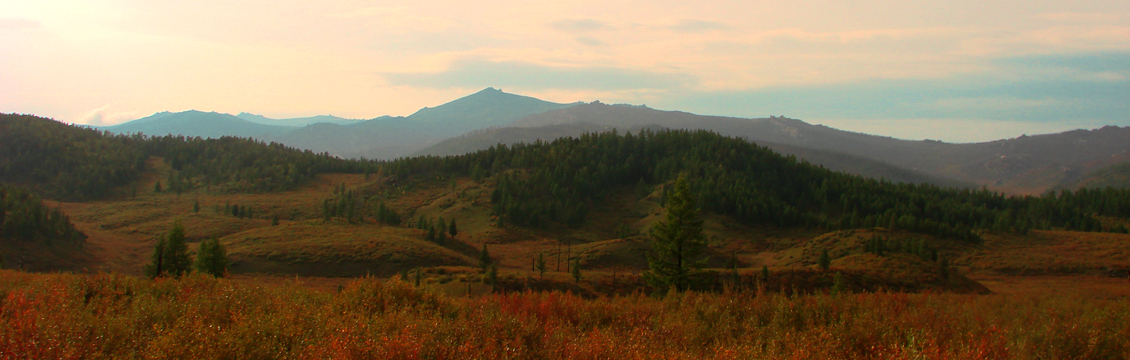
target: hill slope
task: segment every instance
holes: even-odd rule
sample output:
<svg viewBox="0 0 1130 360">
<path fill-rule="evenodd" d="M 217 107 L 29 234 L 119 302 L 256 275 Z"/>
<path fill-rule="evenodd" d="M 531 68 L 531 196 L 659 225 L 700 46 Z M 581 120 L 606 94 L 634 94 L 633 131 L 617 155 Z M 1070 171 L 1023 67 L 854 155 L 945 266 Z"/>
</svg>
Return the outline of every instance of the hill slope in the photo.
<svg viewBox="0 0 1130 360">
<path fill-rule="evenodd" d="M 162 136 L 167 134 L 182 135 L 189 137 L 218 138 L 225 136 L 250 137 L 266 139 L 293 131 L 296 127 L 258 124 L 229 114 L 191 110 L 177 113 L 162 112 L 143 118 L 122 124 L 101 128 L 114 133 L 123 134 L 142 133 L 148 135 Z"/>
<path fill-rule="evenodd" d="M 407 117 L 383 117 L 348 125 L 319 124 L 306 127 L 280 137 L 278 141 L 291 146 L 353 158 L 388 159 L 405 156 L 445 138 L 476 129 L 505 125 L 523 117 L 572 105 L 548 102 L 529 97 L 505 93 L 491 87 L 476 93 L 433 108 L 424 108 Z"/>
<path fill-rule="evenodd" d="M 552 125 L 557 127 L 546 131 L 531 130 L 526 132 L 552 134 L 570 125 L 591 128 L 616 128 L 622 131 L 645 126 L 657 126 L 675 129 L 703 129 L 760 143 L 787 146 L 800 157 L 801 148 L 839 153 L 882 163 L 944 179 L 949 179 L 1013 193 L 1030 194 L 1039 193 L 1059 184 L 1072 181 L 1097 168 L 1130 159 L 1130 129 L 1111 126 L 1093 130 L 1079 130 L 1055 134 L 1028 136 L 982 143 L 954 144 L 928 140 L 914 141 L 843 131 L 820 125 L 812 125 L 799 120 L 776 117 L 753 119 L 698 115 L 676 111 L 662 111 L 640 106 L 602 104 L 596 102 L 525 117 L 513 123 L 515 127 L 531 129 Z M 420 153 L 444 153 L 452 149 L 485 148 L 496 143 L 507 142 L 503 132 L 495 132 L 501 136 L 494 138 L 482 134 L 457 139 L 468 144 L 447 144 Z M 862 169 L 875 165 L 853 166 L 849 163 L 828 162 L 826 166 L 860 174 L 868 174 Z"/>
</svg>

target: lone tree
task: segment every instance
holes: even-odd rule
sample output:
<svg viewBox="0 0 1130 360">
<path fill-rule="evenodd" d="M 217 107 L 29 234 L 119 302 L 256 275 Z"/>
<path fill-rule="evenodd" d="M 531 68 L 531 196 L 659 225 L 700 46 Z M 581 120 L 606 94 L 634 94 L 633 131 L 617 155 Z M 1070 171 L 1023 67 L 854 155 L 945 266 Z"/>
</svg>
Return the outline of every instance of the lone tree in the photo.
<svg viewBox="0 0 1130 360">
<path fill-rule="evenodd" d="M 580 258 L 574 258 L 571 269 L 571 274 L 575 280 L 575 282 L 578 286 L 582 278 L 582 273 L 580 269 Z"/>
<path fill-rule="evenodd" d="M 454 240 L 458 233 L 457 225 L 456 224 L 456 220 L 453 218 L 450 223 L 449 226 L 448 232 Z"/>
<path fill-rule="evenodd" d="M 544 253 L 539 253 L 537 258 L 536 261 L 536 268 L 539 273 L 539 278 L 544 278 L 544 274 L 546 271 L 546 263 L 544 257 Z"/>
<path fill-rule="evenodd" d="M 649 284 L 658 289 L 673 287 L 680 292 L 689 289 L 697 272 L 705 263 L 705 259 L 694 261 L 705 246 L 705 238 L 703 234 L 703 222 L 699 217 L 699 212 L 685 178 L 681 177 L 675 183 L 674 190 L 666 202 L 667 214 L 665 220 L 658 223 L 651 230 L 652 244 L 655 250 L 655 254 L 648 254 L 649 271 L 644 274 Z"/>
<path fill-rule="evenodd" d="M 204 241 L 199 245 L 194 265 L 194 270 L 201 273 L 210 274 L 216 277 L 223 277 L 227 271 L 229 263 L 225 249 L 215 236 L 209 239 Z"/>
<path fill-rule="evenodd" d="M 483 271 L 487 271 L 489 266 L 493 263 L 488 252 L 486 243 L 484 243 L 483 248 L 481 252 L 479 262 L 479 266 Z"/>
<path fill-rule="evenodd" d="M 147 277 L 152 279 L 160 276 L 165 272 L 164 263 L 164 250 L 166 246 L 166 241 L 164 237 L 158 240 L 155 246 L 154 251 L 151 256 L 151 263 L 145 266 L 144 271 Z"/>
<path fill-rule="evenodd" d="M 827 249 L 824 249 L 822 252 L 818 262 L 819 267 L 823 270 L 828 270 L 830 266 L 831 261 L 829 253 Z"/>
</svg>

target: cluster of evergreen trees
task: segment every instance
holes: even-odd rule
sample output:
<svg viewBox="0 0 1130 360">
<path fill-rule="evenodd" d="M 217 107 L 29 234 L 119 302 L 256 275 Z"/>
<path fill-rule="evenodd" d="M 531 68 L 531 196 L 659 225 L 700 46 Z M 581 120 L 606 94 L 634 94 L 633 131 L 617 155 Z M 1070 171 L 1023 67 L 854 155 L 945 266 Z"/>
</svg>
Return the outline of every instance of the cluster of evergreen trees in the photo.
<svg viewBox="0 0 1130 360">
<path fill-rule="evenodd" d="M 177 221 L 167 235 L 158 240 L 151 258 L 151 263 L 145 266 L 144 271 L 147 277 L 154 278 L 164 276 L 179 277 L 193 270 L 218 277 L 222 277 L 226 274 L 229 263 L 226 250 L 215 236 L 201 242 L 194 260 L 188 252 L 188 248 L 185 237 L 185 228 Z"/>
<path fill-rule="evenodd" d="M 427 231 L 426 240 L 434 242 L 440 245 L 444 245 L 447 241 L 447 237 L 455 238 L 458 234 L 458 230 L 455 219 L 451 219 L 450 223 L 445 222 L 445 219 L 441 217 L 434 221 L 430 220 L 425 216 L 421 214 L 415 226 L 419 229 L 426 229 Z"/>
<path fill-rule="evenodd" d="M 978 242 L 977 230 L 1024 233 L 1031 229 L 1065 228 L 1076 230 L 1102 230 L 1095 215 L 1125 217 L 1130 204 L 1130 191 L 1113 189 L 1068 191 L 1037 197 L 1011 197 L 985 190 L 941 188 L 930 184 L 899 184 L 838 173 L 784 156 L 745 141 L 705 131 L 643 131 L 636 135 L 611 132 L 510 146 L 501 145 L 464 156 L 406 158 L 384 164 L 384 172 L 403 178 L 415 176 L 430 177 L 446 174 L 496 179 L 496 189 L 491 198 L 493 209 L 502 221 L 527 226 L 578 225 L 584 221 L 593 204 L 604 200 L 610 192 L 629 186 L 664 187 L 679 174 L 686 174 L 689 187 L 704 210 L 732 216 L 748 223 L 790 227 L 800 226 L 843 229 L 881 227 L 900 229 Z"/>
<path fill-rule="evenodd" d="M 344 184 L 334 190 L 333 197 L 323 200 L 323 206 L 322 210 L 324 222 L 336 217 L 341 217 L 352 223 L 362 221 L 364 213 L 364 205 L 365 201 L 352 190 L 347 190 Z"/>
<path fill-rule="evenodd" d="M 49 208 L 43 204 L 39 196 L 23 188 L 0 184 L 0 238 L 12 240 L 35 242 L 68 244 L 79 243 L 86 239 L 86 235 L 76 229 L 70 221 L 69 217 L 56 208 Z"/>
</svg>

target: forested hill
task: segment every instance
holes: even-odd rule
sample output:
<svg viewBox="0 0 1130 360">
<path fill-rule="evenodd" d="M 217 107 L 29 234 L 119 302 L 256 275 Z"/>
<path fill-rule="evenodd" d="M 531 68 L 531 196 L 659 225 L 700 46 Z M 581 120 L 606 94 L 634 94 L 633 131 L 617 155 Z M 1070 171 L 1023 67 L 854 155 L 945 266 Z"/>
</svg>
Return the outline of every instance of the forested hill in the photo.
<svg viewBox="0 0 1130 360">
<path fill-rule="evenodd" d="M 702 208 L 750 223 L 787 227 L 799 226 L 833 228 L 889 227 L 977 241 L 977 230 L 1024 233 L 1033 228 L 1062 228 L 1091 231 L 1105 230 L 1095 216 L 1130 217 L 1130 191 L 1110 189 L 1059 193 L 1038 197 L 1009 197 L 992 191 L 943 188 L 927 184 L 897 184 L 838 173 L 784 156 L 742 140 L 704 131 L 644 131 L 634 135 L 611 132 L 530 144 L 502 145 L 462 156 L 412 158 L 385 163 L 385 172 L 402 178 L 427 177 L 442 174 L 471 177 L 480 180 L 490 177 L 496 185 L 492 198 L 493 210 L 503 222 L 535 227 L 576 226 L 584 222 L 591 207 L 616 191 L 634 188 L 644 193 L 660 188 L 679 176 L 687 176 Z"/>
<path fill-rule="evenodd" d="M 226 137 L 215 139 L 188 138 L 181 136 L 154 137 L 118 135 L 83 127 L 63 124 L 53 120 L 29 115 L 0 114 L 0 182 L 19 184 L 31 188 L 49 198 L 70 201 L 102 198 L 111 195 L 114 189 L 131 184 L 145 168 L 146 160 L 152 157 L 162 157 L 174 168 L 164 181 L 169 191 L 184 191 L 198 187 L 212 187 L 225 191 L 275 191 L 295 188 L 320 173 L 359 173 L 374 167 L 373 163 L 342 160 L 332 156 L 246 139 Z"/>
<path fill-rule="evenodd" d="M 68 125 L 51 120 L 28 115 L 0 114 L 0 182 L 16 183 L 30 187 L 50 198 L 77 200 L 104 197 L 112 188 L 132 182 L 144 168 L 147 155 L 139 146 L 140 137 L 109 136 L 100 131 L 78 126 Z"/>
</svg>

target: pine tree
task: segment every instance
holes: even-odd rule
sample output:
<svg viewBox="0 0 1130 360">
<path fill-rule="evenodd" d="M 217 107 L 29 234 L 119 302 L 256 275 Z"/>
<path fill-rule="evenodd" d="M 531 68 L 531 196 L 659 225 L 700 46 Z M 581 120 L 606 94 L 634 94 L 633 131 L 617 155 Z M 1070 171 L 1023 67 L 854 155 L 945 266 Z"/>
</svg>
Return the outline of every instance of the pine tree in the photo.
<svg viewBox="0 0 1130 360">
<path fill-rule="evenodd" d="M 831 291 L 832 295 L 837 295 L 841 293 L 845 290 L 846 286 L 845 282 L 841 273 L 837 272 L 833 279 L 833 285 Z"/>
<path fill-rule="evenodd" d="M 579 285 L 579 283 L 582 278 L 582 273 L 580 267 L 580 258 L 574 258 L 570 271 L 572 276 L 574 279 L 576 284 Z"/>
<path fill-rule="evenodd" d="M 197 253 L 193 267 L 196 272 L 210 274 L 216 277 L 222 277 L 226 274 L 229 261 L 224 247 L 214 235 L 209 239 L 201 242 L 198 248 Z"/>
<path fill-rule="evenodd" d="M 484 243 L 480 256 L 479 263 L 479 268 L 486 272 L 488 266 L 492 265 L 492 261 L 488 252 L 486 243 Z"/>
<path fill-rule="evenodd" d="M 544 278 L 544 274 L 546 271 L 546 263 L 544 257 L 544 253 L 539 253 L 537 258 L 536 261 L 536 268 L 539 273 L 541 278 Z"/>
<path fill-rule="evenodd" d="M 188 253 L 187 244 L 185 238 L 185 229 L 177 220 L 168 234 L 162 257 L 162 270 L 167 274 L 178 277 L 188 272 L 192 263 Z"/>
<path fill-rule="evenodd" d="M 702 231 L 703 223 L 699 216 L 695 202 L 685 178 L 681 177 L 676 181 L 674 190 L 666 201 L 667 214 L 665 219 L 654 226 L 651 231 L 652 241 L 656 254 L 648 254 L 649 271 L 645 273 L 645 277 L 652 286 L 658 289 L 673 287 L 680 292 L 692 287 L 692 279 L 706 262 L 702 260 L 694 261 L 705 245 L 705 239 Z"/>
<path fill-rule="evenodd" d="M 831 261 L 828 250 L 824 249 L 822 252 L 818 262 L 820 268 L 825 271 L 829 269 Z"/>
<path fill-rule="evenodd" d="M 458 230 L 456 224 L 456 220 L 453 218 L 450 223 L 449 227 L 448 232 L 454 240 L 458 233 Z"/>
<path fill-rule="evenodd" d="M 436 232 L 435 227 L 429 226 L 428 231 L 426 236 L 426 240 L 434 242 L 435 240 L 436 242 Z"/>
<path fill-rule="evenodd" d="M 738 264 L 736 256 L 732 251 L 730 258 L 728 262 L 727 267 L 730 271 L 731 283 L 735 285 L 739 282 Z"/>
<path fill-rule="evenodd" d="M 164 259 L 166 244 L 166 239 L 162 237 L 156 244 L 153 252 L 151 256 L 151 263 L 144 267 L 144 271 L 147 277 L 151 278 L 156 278 L 163 275 L 166 271 Z"/>
<path fill-rule="evenodd" d="M 497 265 L 492 263 L 490 266 L 485 280 L 490 284 L 492 288 L 492 292 L 495 291 L 496 286 L 498 281 L 498 274 Z"/>
<path fill-rule="evenodd" d="M 160 181 L 158 180 L 155 185 L 154 188 L 154 193 L 161 193 L 162 191 L 162 189 Z"/>
</svg>

